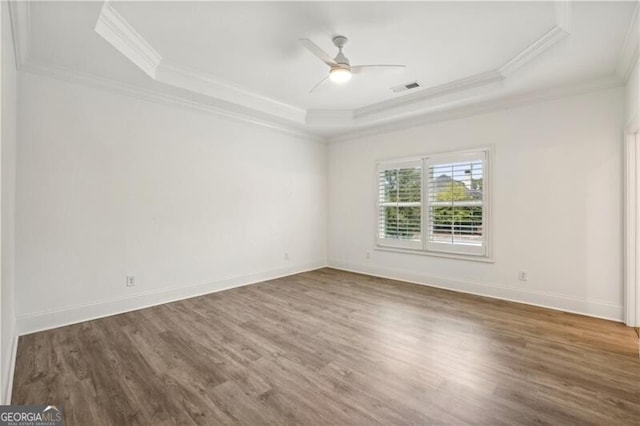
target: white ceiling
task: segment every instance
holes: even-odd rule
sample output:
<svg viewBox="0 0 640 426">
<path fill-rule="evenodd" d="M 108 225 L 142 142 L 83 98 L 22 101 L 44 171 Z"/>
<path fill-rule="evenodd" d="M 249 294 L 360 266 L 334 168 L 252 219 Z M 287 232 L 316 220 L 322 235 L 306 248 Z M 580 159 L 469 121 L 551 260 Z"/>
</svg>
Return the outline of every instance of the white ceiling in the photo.
<svg viewBox="0 0 640 426">
<path fill-rule="evenodd" d="M 63 67 L 67 72 L 85 74 L 232 109 L 240 113 L 326 135 L 408 116 L 411 111 L 424 112 L 469 104 L 488 97 L 500 98 L 608 78 L 623 82 L 620 67 L 627 34 L 637 9 L 637 2 L 597 2 L 575 3 L 525 2 L 118 2 L 110 5 L 118 30 L 106 36 L 96 33 L 96 25 L 103 11 L 103 2 L 32 2 L 28 8 L 29 26 L 19 28 L 23 40 L 29 40 L 25 68 Z M 333 56 L 337 52 L 330 39 L 339 33 L 350 38 L 343 52 L 353 64 L 407 64 L 405 73 L 398 75 L 357 75 L 347 84 L 338 86 L 326 81 L 314 94 L 308 92 L 328 71 L 327 67 L 299 44 L 298 39 L 309 38 Z M 139 67 L 140 51 L 131 53 L 127 46 L 137 43 L 160 58 L 143 72 Z M 422 88 L 400 94 L 392 93 L 390 87 L 417 80 Z M 132 31 L 122 43 L 122 27 Z"/>
<path fill-rule="evenodd" d="M 554 25 L 554 7 L 549 3 L 363 3 L 263 3 L 193 3 L 187 6 L 177 3 L 120 3 L 115 7 L 139 33 L 167 59 L 239 84 L 252 90 L 306 109 L 355 109 L 394 97 L 390 87 L 416 80 L 429 87 L 497 68 L 516 54 Z M 347 84 L 339 86 L 328 84 L 310 95 L 310 88 L 327 75 L 329 68 L 301 47 L 298 38 L 309 38 L 333 56 L 338 52 L 330 39 L 337 34 L 346 35 L 350 40 L 343 51 L 353 64 L 407 64 L 405 75 L 393 76 L 358 76 Z"/>
</svg>

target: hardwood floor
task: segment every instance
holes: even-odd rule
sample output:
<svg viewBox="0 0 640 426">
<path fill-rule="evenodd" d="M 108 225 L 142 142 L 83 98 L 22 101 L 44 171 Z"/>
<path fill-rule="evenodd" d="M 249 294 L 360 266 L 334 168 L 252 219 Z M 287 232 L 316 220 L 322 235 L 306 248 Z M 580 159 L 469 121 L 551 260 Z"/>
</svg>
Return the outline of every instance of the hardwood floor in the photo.
<svg viewBox="0 0 640 426">
<path fill-rule="evenodd" d="M 635 330 L 617 323 L 555 311 L 329 269 L 324 269 L 21 337 L 19 343 L 13 393 L 13 404 L 62 404 L 66 425 L 319 424 L 469 424 L 640 425 L 640 361 Z"/>
</svg>

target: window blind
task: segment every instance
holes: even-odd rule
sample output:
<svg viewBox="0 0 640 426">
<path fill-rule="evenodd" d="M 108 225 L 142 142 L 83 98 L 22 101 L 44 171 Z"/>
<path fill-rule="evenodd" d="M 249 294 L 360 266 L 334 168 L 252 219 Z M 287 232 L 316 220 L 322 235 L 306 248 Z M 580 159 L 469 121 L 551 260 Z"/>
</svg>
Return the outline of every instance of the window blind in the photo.
<svg viewBox="0 0 640 426">
<path fill-rule="evenodd" d="M 376 236 L 378 246 L 405 248 L 435 253 L 439 252 L 463 255 L 489 256 L 488 205 L 489 157 L 490 149 L 464 151 L 400 160 L 392 160 L 378 163 L 376 176 L 377 194 L 377 209 Z"/>
<path fill-rule="evenodd" d="M 427 248 L 442 251 L 483 254 L 485 243 L 484 233 L 485 225 L 484 199 L 485 165 L 484 157 L 475 155 L 465 160 L 464 156 L 438 159 L 434 158 L 427 160 Z"/>
<path fill-rule="evenodd" d="M 422 160 L 408 162 L 380 164 L 378 168 L 377 182 L 378 192 L 378 243 L 384 245 L 391 245 L 400 247 L 421 248 L 422 234 Z"/>
</svg>

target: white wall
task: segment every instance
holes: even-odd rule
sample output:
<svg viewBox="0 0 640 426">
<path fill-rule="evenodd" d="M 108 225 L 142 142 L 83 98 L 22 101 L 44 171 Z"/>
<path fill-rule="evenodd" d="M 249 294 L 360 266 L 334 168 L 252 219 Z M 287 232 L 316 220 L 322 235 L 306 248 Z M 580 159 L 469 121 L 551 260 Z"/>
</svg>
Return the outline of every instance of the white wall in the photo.
<svg viewBox="0 0 640 426">
<path fill-rule="evenodd" d="M 9 402 L 12 371 L 17 340 L 16 335 L 15 303 L 14 238 L 15 196 L 15 173 L 17 130 L 16 114 L 17 110 L 17 74 L 9 13 L 7 2 L 1 2 L 1 58 L 2 62 L 1 75 L 1 101 L 1 186 L 2 190 L 1 203 L 1 284 L 0 295 L 1 305 L 0 374 L 0 401 L 4 404 Z"/>
<path fill-rule="evenodd" d="M 625 232 L 625 278 L 626 282 L 625 311 L 625 323 L 630 326 L 636 326 L 640 324 L 640 294 L 636 277 L 637 269 L 640 264 L 640 235 L 637 231 L 640 220 L 637 216 L 640 211 L 637 204 L 637 194 L 640 187 L 640 176 L 638 172 L 640 168 L 640 159 L 638 155 L 640 140 L 637 134 L 640 123 L 640 79 L 639 68 L 640 60 L 636 60 L 634 67 L 625 87 L 625 131 L 626 135 L 625 152 L 625 194 L 624 210 L 626 227 Z"/>
<path fill-rule="evenodd" d="M 176 299 L 326 265 L 326 145 L 243 122 L 138 99 L 103 90 L 24 73 L 20 75 L 20 89 L 17 207 L 17 299 L 18 329 L 23 333 Z M 134 273 L 138 281 L 135 287 L 125 287 L 125 275 Z"/>
<path fill-rule="evenodd" d="M 567 98 L 466 118 L 395 131 L 331 144 L 329 151 L 329 260 L 330 266 L 439 286 L 621 320 L 623 300 L 622 269 L 622 132 L 624 121 L 624 93 L 622 87 L 600 92 Z M 375 193 L 374 172 L 375 160 L 484 146 L 494 145 L 493 194 L 493 247 L 495 264 L 417 255 L 392 253 L 374 250 Z M 518 281 L 519 269 L 528 270 L 529 282 Z"/>
</svg>

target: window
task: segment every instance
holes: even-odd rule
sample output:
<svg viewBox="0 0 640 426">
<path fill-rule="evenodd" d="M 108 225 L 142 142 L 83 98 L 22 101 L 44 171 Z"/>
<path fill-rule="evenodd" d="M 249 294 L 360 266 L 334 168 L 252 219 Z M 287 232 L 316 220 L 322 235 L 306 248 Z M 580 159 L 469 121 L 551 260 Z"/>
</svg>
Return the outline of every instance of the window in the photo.
<svg viewBox="0 0 640 426">
<path fill-rule="evenodd" d="M 377 168 L 378 205 L 377 242 L 379 246 L 418 250 L 427 253 L 444 253 L 488 257 L 489 236 L 488 217 L 489 207 L 488 200 L 489 150 L 479 150 L 428 156 L 404 160 L 379 162 Z"/>
<path fill-rule="evenodd" d="M 414 160 L 383 165 L 379 165 L 378 176 L 379 201 L 378 206 L 378 226 L 379 238 L 385 241 L 386 245 L 399 247 L 422 248 L 422 160 Z"/>
</svg>

